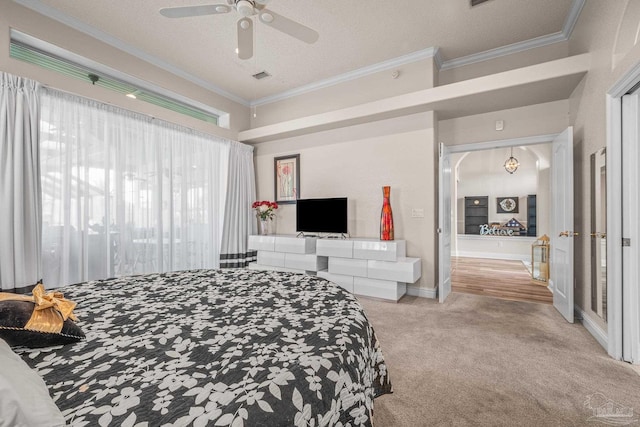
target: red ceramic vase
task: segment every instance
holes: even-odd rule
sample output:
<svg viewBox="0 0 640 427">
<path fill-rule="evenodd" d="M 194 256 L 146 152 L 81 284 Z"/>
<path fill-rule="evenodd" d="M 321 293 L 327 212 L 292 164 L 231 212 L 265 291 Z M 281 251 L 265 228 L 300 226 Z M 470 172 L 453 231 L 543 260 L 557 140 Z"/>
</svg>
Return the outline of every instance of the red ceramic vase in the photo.
<svg viewBox="0 0 640 427">
<path fill-rule="evenodd" d="M 380 227 L 380 240 L 394 240 L 394 231 L 393 218 L 392 211 L 390 203 L 390 186 L 385 186 L 382 188 L 383 192 L 383 203 L 381 212 Z"/>
</svg>

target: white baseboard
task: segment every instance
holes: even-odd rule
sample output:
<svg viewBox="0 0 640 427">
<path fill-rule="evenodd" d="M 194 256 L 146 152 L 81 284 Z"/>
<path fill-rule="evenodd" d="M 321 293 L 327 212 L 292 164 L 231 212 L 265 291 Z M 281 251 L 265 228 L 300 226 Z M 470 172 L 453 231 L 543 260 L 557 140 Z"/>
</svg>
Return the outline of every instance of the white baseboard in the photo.
<svg viewBox="0 0 640 427">
<path fill-rule="evenodd" d="M 432 289 L 419 287 L 417 286 L 407 285 L 407 295 L 434 299 L 437 297 L 437 288 L 430 288 Z"/>
<path fill-rule="evenodd" d="M 530 261 L 530 255 L 525 255 L 510 253 L 500 253 L 482 252 L 460 251 L 456 251 L 455 256 L 461 257 L 476 258 L 496 259 L 513 260 L 526 261 Z"/>
<path fill-rule="evenodd" d="M 574 311 L 579 315 L 582 320 L 581 322 L 585 328 L 598 342 L 605 350 L 608 350 L 608 334 L 600 328 L 600 326 L 593 320 L 579 307 L 575 306 Z"/>
</svg>

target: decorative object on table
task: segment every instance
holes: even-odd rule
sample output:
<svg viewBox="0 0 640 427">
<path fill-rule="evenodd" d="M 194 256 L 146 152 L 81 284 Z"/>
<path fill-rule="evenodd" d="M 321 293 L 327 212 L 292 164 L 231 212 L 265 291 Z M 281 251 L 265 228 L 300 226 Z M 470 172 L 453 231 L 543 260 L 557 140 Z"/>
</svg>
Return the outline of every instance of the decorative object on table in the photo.
<svg viewBox="0 0 640 427">
<path fill-rule="evenodd" d="M 296 202 L 300 195 L 300 154 L 284 156 L 274 158 L 274 186 L 275 202 L 282 204 L 291 204 Z"/>
<path fill-rule="evenodd" d="M 515 236 L 526 235 L 526 227 L 516 219 L 515 218 L 511 218 L 510 220 L 505 223 L 502 227 L 508 230 L 512 230 L 513 232 L 511 235 Z"/>
<path fill-rule="evenodd" d="M 258 220 L 259 232 L 260 235 L 265 235 L 269 234 L 270 228 L 272 225 L 275 218 L 275 210 L 278 209 L 278 203 L 269 201 L 256 201 L 252 204 L 252 208 L 256 211 L 256 215 Z"/>
<path fill-rule="evenodd" d="M 532 269 L 531 274 L 534 281 L 540 282 L 540 284 L 546 285 L 549 278 L 549 260 L 550 240 L 547 235 L 543 235 L 536 240 L 532 245 Z"/>
<path fill-rule="evenodd" d="M 394 228 L 392 211 L 390 203 L 390 186 L 382 186 L 383 194 L 383 203 L 381 212 L 380 225 L 380 240 L 394 240 Z"/>
<path fill-rule="evenodd" d="M 501 236 L 517 236 L 526 235 L 526 229 L 517 219 L 511 218 L 510 220 L 503 224 L 495 222 L 488 224 L 482 224 L 479 226 L 480 230 L 480 235 Z"/>
<path fill-rule="evenodd" d="M 516 195 L 511 197 L 497 197 L 497 213 L 519 213 L 519 205 L 518 203 L 519 199 Z"/>
<path fill-rule="evenodd" d="M 518 168 L 520 164 L 519 164 L 518 160 L 514 157 L 513 156 L 513 147 L 511 147 L 510 156 L 505 162 L 504 165 L 505 170 L 510 174 L 513 174 Z"/>
</svg>

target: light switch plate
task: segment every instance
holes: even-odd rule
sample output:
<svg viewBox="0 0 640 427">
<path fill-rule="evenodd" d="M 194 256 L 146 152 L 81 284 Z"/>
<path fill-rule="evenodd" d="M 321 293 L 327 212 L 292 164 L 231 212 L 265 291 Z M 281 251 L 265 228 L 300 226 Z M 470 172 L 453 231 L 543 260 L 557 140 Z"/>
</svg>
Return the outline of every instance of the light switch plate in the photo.
<svg viewBox="0 0 640 427">
<path fill-rule="evenodd" d="M 423 218 L 424 216 L 424 209 L 413 208 L 411 212 L 411 216 L 414 218 Z"/>
</svg>

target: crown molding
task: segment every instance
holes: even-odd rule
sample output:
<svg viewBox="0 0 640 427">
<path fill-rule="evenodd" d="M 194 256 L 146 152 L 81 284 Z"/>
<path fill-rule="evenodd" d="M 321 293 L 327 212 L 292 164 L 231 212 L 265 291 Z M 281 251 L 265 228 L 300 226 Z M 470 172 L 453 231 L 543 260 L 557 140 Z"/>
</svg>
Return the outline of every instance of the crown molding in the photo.
<svg viewBox="0 0 640 427">
<path fill-rule="evenodd" d="M 441 50 L 437 47 L 433 58 L 438 70 L 440 70 L 444 61 L 443 57 L 442 59 Z"/>
<path fill-rule="evenodd" d="M 111 35 L 61 12 L 58 10 L 43 3 L 39 0 L 12 0 L 16 3 L 61 23 L 116 48 L 141 59 L 157 67 L 193 83 L 200 87 L 211 91 L 227 98 L 244 106 L 249 106 L 249 101 L 231 93 L 175 66 L 133 46 Z"/>
<path fill-rule="evenodd" d="M 573 0 L 572 4 L 564 24 L 562 31 L 512 44 L 445 61 L 442 62 L 441 70 L 451 69 L 485 61 L 505 56 L 552 44 L 569 40 L 582 10 L 586 0 Z"/>
<path fill-rule="evenodd" d="M 571 37 L 573 31 L 578 19 L 585 4 L 586 0 L 574 0 L 571 7 L 563 28 L 562 33 L 566 36 L 567 40 Z"/>
<path fill-rule="evenodd" d="M 465 66 L 498 58 L 501 57 L 560 42 L 568 40 L 564 36 L 562 32 L 558 32 L 553 34 L 539 37 L 497 48 L 449 60 L 442 61 L 441 70 L 447 70 Z"/>
<path fill-rule="evenodd" d="M 367 76 L 378 72 L 390 70 L 406 64 L 412 63 L 429 58 L 436 58 L 439 51 L 438 48 L 431 47 L 423 50 L 418 51 L 358 69 L 306 85 L 269 96 L 261 98 L 250 103 L 252 107 L 279 101 L 324 88 Z"/>
</svg>

